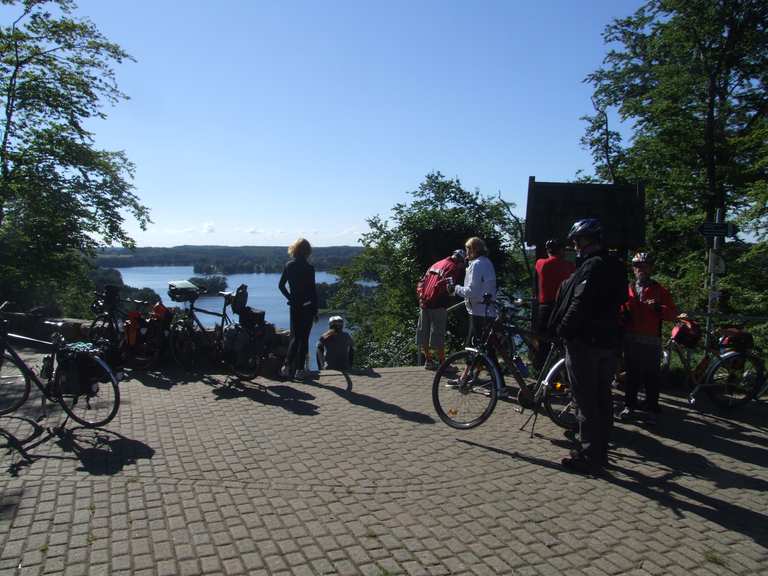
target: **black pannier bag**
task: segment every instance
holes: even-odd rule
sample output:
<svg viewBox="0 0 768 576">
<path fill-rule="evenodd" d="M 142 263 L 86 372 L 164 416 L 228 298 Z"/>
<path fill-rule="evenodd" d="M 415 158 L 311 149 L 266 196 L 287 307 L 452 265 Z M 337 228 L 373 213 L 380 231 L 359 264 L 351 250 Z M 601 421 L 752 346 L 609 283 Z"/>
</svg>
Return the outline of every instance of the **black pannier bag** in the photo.
<svg viewBox="0 0 768 576">
<path fill-rule="evenodd" d="M 65 395 L 93 395 L 97 389 L 93 387 L 100 382 L 107 382 L 109 378 L 108 373 L 99 364 L 93 355 L 101 353 L 101 348 L 88 342 L 75 342 L 64 345 L 57 353 L 58 370 L 57 375 L 61 392 Z"/>
<path fill-rule="evenodd" d="M 248 366 L 250 358 L 259 357 L 264 353 L 264 346 L 265 342 L 263 329 L 259 328 L 249 329 L 239 324 L 233 324 L 226 327 L 224 331 L 224 338 L 223 347 L 225 356 L 228 362 L 235 366 Z"/>
<path fill-rule="evenodd" d="M 231 304 L 232 312 L 238 315 L 242 314 L 247 305 L 248 297 L 248 288 L 246 284 L 241 284 L 236 290 L 232 298 Z"/>
<path fill-rule="evenodd" d="M 187 302 L 191 302 L 197 299 L 201 293 L 201 289 L 196 285 L 188 281 L 183 280 L 179 281 L 173 281 L 168 283 L 169 287 L 168 294 L 172 301 L 182 303 Z"/>
<path fill-rule="evenodd" d="M 262 310 L 254 309 L 250 307 L 246 306 L 239 315 L 240 324 L 249 329 L 263 326 L 265 322 L 265 312 Z"/>
</svg>

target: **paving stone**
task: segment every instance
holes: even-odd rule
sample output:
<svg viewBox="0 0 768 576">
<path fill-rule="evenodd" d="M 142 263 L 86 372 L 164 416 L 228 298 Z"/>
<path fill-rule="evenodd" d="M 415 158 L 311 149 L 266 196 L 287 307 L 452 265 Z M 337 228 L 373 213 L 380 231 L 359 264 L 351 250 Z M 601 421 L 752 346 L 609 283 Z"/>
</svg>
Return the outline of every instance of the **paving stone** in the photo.
<svg viewBox="0 0 768 576">
<path fill-rule="evenodd" d="M 34 447 L 35 460 L 14 478 L 0 475 L 0 573 L 145 575 L 330 574 L 469 574 L 675 576 L 768 573 L 768 461 L 764 439 L 765 405 L 750 405 L 733 420 L 693 410 L 666 395 L 665 421 L 653 430 L 617 424 L 611 455 L 614 465 L 605 478 L 591 479 L 561 472 L 558 463 L 564 454 L 561 431 L 543 417 L 537 420 L 535 438 L 516 430 L 522 422 L 510 402 L 500 402 L 490 420 L 477 429 L 457 433 L 439 422 L 431 405 L 431 374 L 418 369 L 376 369 L 377 377 L 355 375 L 325 374 L 303 385 L 262 380 L 224 389 L 220 375 L 177 382 L 158 388 L 154 375 L 141 375 L 120 384 L 124 402 L 116 419 L 99 435 L 109 442 L 99 458 L 120 465 L 113 474 L 90 474 L 75 452 L 66 460 L 55 440 Z M 76 428 L 72 438 L 87 450 L 95 432 Z M 0 451 L 0 470 L 6 469 L 13 454 Z"/>
</svg>

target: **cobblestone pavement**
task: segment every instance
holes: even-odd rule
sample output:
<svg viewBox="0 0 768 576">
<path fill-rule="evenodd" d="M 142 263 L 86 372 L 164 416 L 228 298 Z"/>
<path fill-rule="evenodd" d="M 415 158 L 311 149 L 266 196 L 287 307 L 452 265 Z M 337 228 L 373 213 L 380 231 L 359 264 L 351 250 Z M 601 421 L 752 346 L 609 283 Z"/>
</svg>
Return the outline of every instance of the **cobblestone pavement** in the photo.
<svg viewBox="0 0 768 576">
<path fill-rule="evenodd" d="M 512 404 L 502 401 L 488 423 L 472 431 L 458 432 L 439 422 L 431 406 L 431 373 L 403 367 L 350 377 L 330 372 L 305 385 L 265 381 L 244 389 L 226 388 L 222 376 L 187 382 L 146 375 L 122 383 L 123 402 L 118 416 L 106 430 L 73 429 L 53 437 L 29 419 L 37 408 L 0 420 L 7 442 L 0 456 L 0 574 L 111 574 L 115 575 L 280 574 L 558 574 L 707 575 L 768 573 L 768 406 L 754 404 L 733 421 L 687 408 L 681 400 L 666 396 L 663 418 L 653 430 L 617 425 L 611 470 L 605 478 L 588 478 L 563 472 L 557 463 L 568 451 L 560 430 L 540 417 L 534 438 L 518 430 L 523 420 Z M 55 424 L 62 416 L 51 413 L 43 426 Z"/>
</svg>

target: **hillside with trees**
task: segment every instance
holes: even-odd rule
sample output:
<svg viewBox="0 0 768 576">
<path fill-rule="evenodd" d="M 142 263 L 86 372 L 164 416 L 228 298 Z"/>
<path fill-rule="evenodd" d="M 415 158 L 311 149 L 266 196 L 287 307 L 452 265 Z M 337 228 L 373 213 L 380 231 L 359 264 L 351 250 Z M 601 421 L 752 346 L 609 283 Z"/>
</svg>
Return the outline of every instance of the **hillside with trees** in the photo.
<svg viewBox="0 0 768 576">
<path fill-rule="evenodd" d="M 212 274 L 225 275 L 239 273 L 270 272 L 281 272 L 287 258 L 287 246 L 243 246 L 239 247 L 221 246 L 178 246 L 169 248 L 147 247 L 130 249 L 120 248 L 105 248 L 97 254 L 95 262 L 99 267 L 114 268 L 141 266 L 193 266 L 195 274 L 208 275 Z M 362 247 L 350 246 L 335 246 L 331 247 L 314 247 L 311 258 L 316 270 L 333 271 L 347 264 L 362 251 Z"/>
</svg>

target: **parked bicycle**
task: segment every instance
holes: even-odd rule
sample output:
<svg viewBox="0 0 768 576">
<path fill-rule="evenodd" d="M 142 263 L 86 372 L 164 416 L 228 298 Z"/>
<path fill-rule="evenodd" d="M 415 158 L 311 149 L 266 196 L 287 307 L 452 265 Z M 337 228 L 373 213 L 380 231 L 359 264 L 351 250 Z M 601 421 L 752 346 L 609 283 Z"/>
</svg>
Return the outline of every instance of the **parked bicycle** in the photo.
<svg viewBox="0 0 768 576">
<path fill-rule="evenodd" d="M 0 319 L 0 415 L 8 414 L 19 409 L 29 398 L 33 382 L 42 394 L 42 404 L 44 409 L 46 401 L 58 403 L 69 417 L 85 427 L 101 427 L 109 423 L 119 411 L 120 395 L 117 378 L 103 358 L 103 348 L 97 344 L 85 342 L 66 343 L 59 333 L 55 333 L 51 342 L 42 341 L 7 332 L 7 321 Z M 10 344 L 11 340 L 30 345 L 49 347 L 50 353 L 44 356 L 39 376 L 20 356 Z M 63 323 L 46 322 L 58 330 Z M 7 306 L 6 302 L 0 308 L 0 312 Z"/>
<path fill-rule="evenodd" d="M 146 309 L 152 304 L 147 301 L 119 298 L 119 286 L 106 285 L 103 292 L 95 292 L 95 298 L 90 308 L 97 315 L 91 324 L 89 335 L 92 341 L 104 339 L 110 343 L 113 359 L 120 364 L 124 363 L 131 366 L 144 369 L 153 367 L 159 362 L 168 334 L 171 316 L 170 311 L 159 302 L 153 306 L 149 314 L 142 314 L 137 307 Z"/>
<path fill-rule="evenodd" d="M 434 377 L 432 393 L 435 410 L 442 421 L 453 428 L 466 429 L 478 426 L 487 420 L 494 411 L 499 398 L 508 397 L 511 391 L 506 385 L 504 375 L 510 376 L 518 387 L 518 401 L 522 408 L 532 408 L 535 416 L 542 407 L 554 422 L 565 428 L 571 429 L 576 427 L 575 407 L 566 370 L 562 345 L 554 340 L 544 365 L 537 372 L 522 359 L 533 349 L 535 337 L 532 332 L 520 327 L 515 306 L 502 296 L 494 303 L 490 295 L 485 295 L 486 314 L 492 305 L 500 311 L 493 320 L 488 322 L 482 335 L 470 346 L 449 356 L 438 368 Z"/>
<path fill-rule="evenodd" d="M 742 406 L 758 396 L 767 389 L 764 362 L 754 350 L 754 342 L 750 333 L 738 327 L 726 327 L 704 336 L 697 322 L 683 314 L 676 319 L 671 336 L 662 349 L 662 379 L 669 382 L 674 363 L 679 365 L 684 375 L 684 383 L 689 388 L 688 401 L 691 406 L 695 405 L 698 393 L 703 390 L 717 408 L 727 410 Z M 694 365 L 694 356 L 703 351 L 701 358 Z M 704 346 L 699 346 L 703 335 Z"/>
<path fill-rule="evenodd" d="M 223 299 L 223 305 L 221 313 L 194 306 L 203 291 L 193 283 L 186 281 L 169 282 L 169 296 L 174 302 L 187 303 L 188 307 L 175 315 L 170 328 L 170 348 L 176 362 L 187 372 L 195 369 L 203 356 L 207 356 L 215 362 L 222 362 L 239 378 L 247 380 L 255 378 L 259 372 L 264 358 L 267 353 L 268 335 L 263 311 L 252 309 L 245 305 L 247 301 L 247 286 L 243 285 L 235 292 L 218 292 Z M 214 316 L 219 319 L 212 331 L 206 330 L 197 314 L 204 314 Z M 239 316 L 240 322 L 234 323 L 226 310 L 230 307 Z"/>
</svg>

